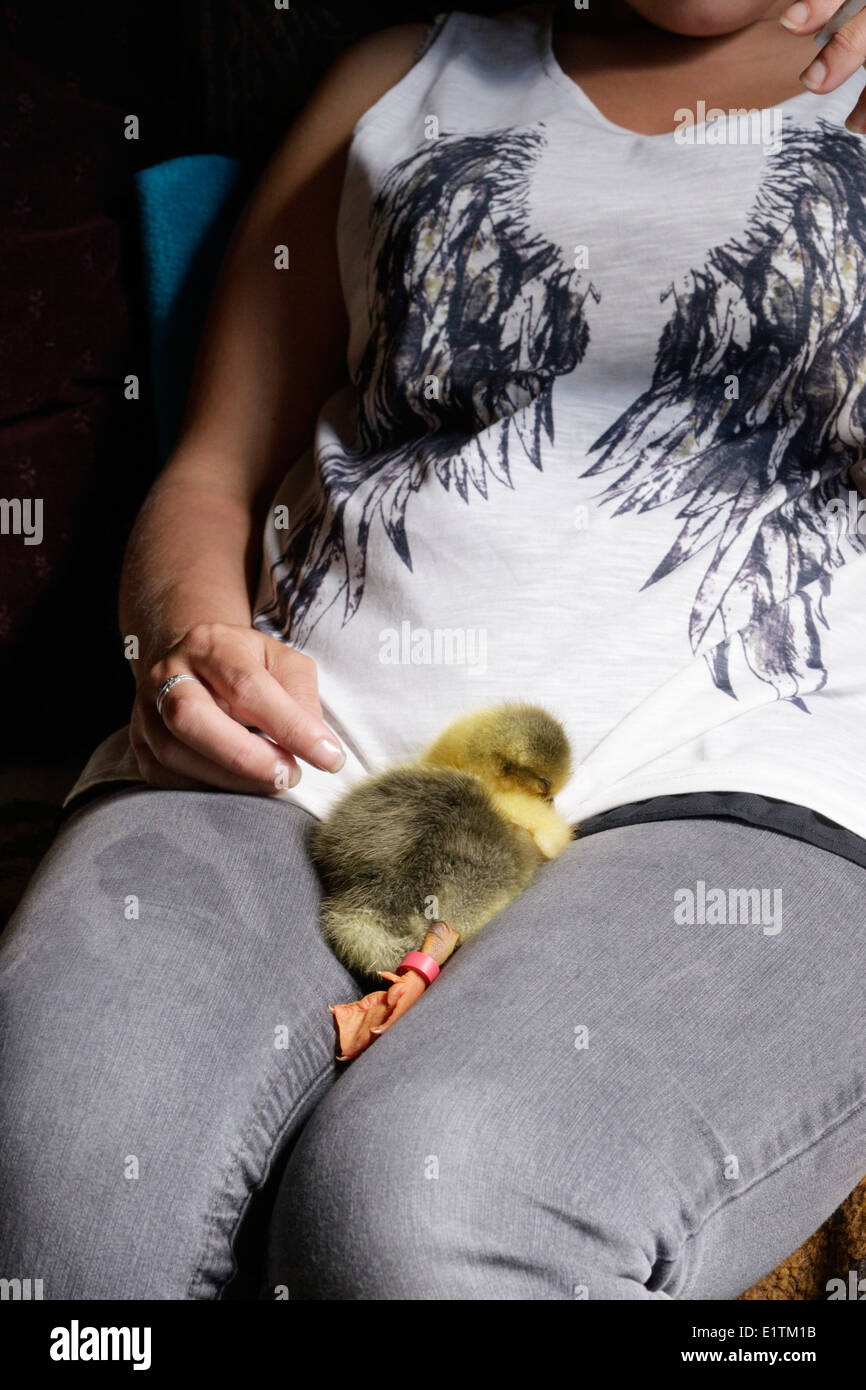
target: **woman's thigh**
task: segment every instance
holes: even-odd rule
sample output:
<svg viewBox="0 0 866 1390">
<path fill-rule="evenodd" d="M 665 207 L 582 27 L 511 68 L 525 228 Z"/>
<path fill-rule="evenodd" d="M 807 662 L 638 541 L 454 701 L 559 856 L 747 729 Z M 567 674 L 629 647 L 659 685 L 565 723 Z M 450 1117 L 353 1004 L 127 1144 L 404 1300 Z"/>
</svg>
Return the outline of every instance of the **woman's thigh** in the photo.
<svg viewBox="0 0 866 1390">
<path fill-rule="evenodd" d="M 614 829 L 574 843 L 452 960 L 416 1007 L 339 1078 L 306 1126 L 284 1175 L 273 1226 L 269 1278 L 300 1298 L 420 1299 L 733 1298 L 799 1245 L 832 1211 L 866 1172 L 866 920 L 866 870 L 808 844 L 732 821 L 691 819 Z"/>
<path fill-rule="evenodd" d="M 45 1298 L 213 1298 L 233 1272 L 231 1245 L 251 1191 L 260 1184 L 281 1142 L 289 1139 L 334 1078 L 333 1033 L 327 1002 L 354 997 L 356 986 L 318 934 L 318 887 L 302 839 L 313 818 L 296 806 L 251 796 L 142 789 L 111 793 L 79 809 L 63 827 L 0 942 L 0 986 L 3 1040 L 0 1055 L 0 1274 L 43 1280 Z"/>
</svg>

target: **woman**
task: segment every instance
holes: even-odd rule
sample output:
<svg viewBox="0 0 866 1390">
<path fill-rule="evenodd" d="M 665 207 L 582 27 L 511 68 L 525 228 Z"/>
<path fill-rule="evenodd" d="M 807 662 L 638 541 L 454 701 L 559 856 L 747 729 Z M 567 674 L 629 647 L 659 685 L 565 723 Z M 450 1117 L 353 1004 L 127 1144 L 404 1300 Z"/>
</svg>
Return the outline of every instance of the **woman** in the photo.
<svg viewBox="0 0 866 1390">
<path fill-rule="evenodd" d="M 64 826 L 4 938 L 6 1108 L 0 1186 L 5 1271 L 44 1278 L 45 1297 L 220 1298 L 234 1270 L 233 1246 L 256 1189 L 287 1160 L 271 1224 L 266 1296 L 338 1299 L 734 1298 L 827 1218 L 866 1170 L 866 1041 L 863 1036 L 866 712 L 861 613 L 866 544 L 851 503 L 865 427 L 866 155 L 848 113 L 862 110 L 862 21 L 853 21 L 819 53 L 813 38 L 835 6 L 783 7 L 760 0 L 633 0 L 604 7 L 531 6 L 487 19 L 458 11 L 363 40 L 330 69 L 274 159 L 234 239 L 206 330 L 183 434 L 131 537 L 120 599 L 122 634 L 139 639 L 132 723 L 87 768 Z M 518 694 L 539 700 L 564 720 L 581 767 L 557 803 L 584 833 L 456 959 L 402 1023 L 335 1082 L 329 1003 L 358 991 L 317 933 L 317 886 L 303 848 L 308 826 L 364 770 L 412 753 L 461 710 Z M 263 526 L 266 558 L 256 598 L 256 555 Z"/>
</svg>

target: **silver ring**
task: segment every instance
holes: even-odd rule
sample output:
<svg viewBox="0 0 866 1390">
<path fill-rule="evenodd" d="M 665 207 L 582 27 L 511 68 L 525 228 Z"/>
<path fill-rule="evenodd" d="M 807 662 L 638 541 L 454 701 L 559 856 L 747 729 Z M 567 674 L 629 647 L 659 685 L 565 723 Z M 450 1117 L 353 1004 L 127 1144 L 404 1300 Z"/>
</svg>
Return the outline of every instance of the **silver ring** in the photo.
<svg viewBox="0 0 866 1390">
<path fill-rule="evenodd" d="M 171 689 L 180 682 L 187 680 L 192 680 L 197 681 L 197 678 L 187 673 L 183 673 L 174 675 L 166 680 L 161 687 L 156 697 L 156 706 L 157 714 L 162 718 L 162 711 L 165 698 Z"/>
</svg>

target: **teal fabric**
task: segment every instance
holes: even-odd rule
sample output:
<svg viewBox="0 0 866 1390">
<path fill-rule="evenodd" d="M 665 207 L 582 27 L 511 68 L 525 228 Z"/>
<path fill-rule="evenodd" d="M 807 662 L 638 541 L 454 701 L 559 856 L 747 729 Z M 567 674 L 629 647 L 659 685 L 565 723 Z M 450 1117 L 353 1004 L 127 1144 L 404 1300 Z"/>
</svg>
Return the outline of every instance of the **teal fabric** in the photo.
<svg viewBox="0 0 866 1390">
<path fill-rule="evenodd" d="M 250 186 L 249 172 L 237 161 L 215 153 L 180 157 L 139 171 L 135 178 L 140 217 L 141 241 L 147 300 L 154 404 L 159 451 L 163 461 L 170 451 L 180 427 L 197 344 L 214 281 L 233 226 Z"/>
</svg>

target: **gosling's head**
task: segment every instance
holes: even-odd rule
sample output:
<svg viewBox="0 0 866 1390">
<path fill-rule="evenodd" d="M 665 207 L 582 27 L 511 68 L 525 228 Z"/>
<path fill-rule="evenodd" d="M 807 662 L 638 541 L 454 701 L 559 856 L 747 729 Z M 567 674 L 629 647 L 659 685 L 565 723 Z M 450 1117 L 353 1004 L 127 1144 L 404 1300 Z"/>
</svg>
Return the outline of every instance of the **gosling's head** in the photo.
<svg viewBox="0 0 866 1390">
<path fill-rule="evenodd" d="M 464 721 L 462 766 L 503 791 L 521 791 L 551 802 L 567 781 L 571 771 L 571 750 L 565 733 L 560 723 L 541 707 L 523 702 L 511 702 L 479 711 Z"/>
</svg>

